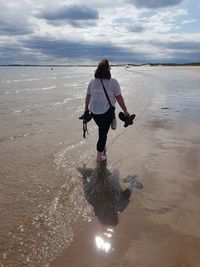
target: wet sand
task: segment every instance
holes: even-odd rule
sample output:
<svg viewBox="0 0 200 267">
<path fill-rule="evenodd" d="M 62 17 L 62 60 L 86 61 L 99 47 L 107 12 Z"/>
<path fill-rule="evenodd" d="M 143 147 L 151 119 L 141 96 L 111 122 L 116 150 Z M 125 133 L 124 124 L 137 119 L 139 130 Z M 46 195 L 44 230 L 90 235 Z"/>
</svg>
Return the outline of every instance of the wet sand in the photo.
<svg viewBox="0 0 200 267">
<path fill-rule="evenodd" d="M 114 226 L 102 225 L 97 216 L 89 222 L 81 220 L 77 222 L 73 242 L 64 250 L 62 254 L 49 264 L 50 267 L 83 267 L 94 266 L 109 267 L 113 266 L 126 267 L 136 266 L 143 267 L 174 267 L 183 266 L 200 267 L 200 231 L 199 227 L 200 221 L 200 141 L 199 137 L 200 129 L 200 118 L 199 93 L 195 99 L 190 96 L 190 89 L 186 85 L 184 99 L 179 96 L 180 91 L 176 88 L 162 90 L 155 88 L 149 106 L 137 118 L 134 125 L 124 129 L 122 134 L 116 136 L 109 142 L 107 151 L 108 157 L 107 168 L 110 172 L 114 169 L 118 171 L 121 187 L 126 190 L 126 185 L 122 179 L 128 175 L 137 175 L 145 187 L 141 190 L 134 189 L 125 209 L 117 214 L 118 220 Z M 199 70 L 195 69 L 194 75 L 199 75 Z M 122 128 L 119 121 L 117 126 Z"/>
<path fill-rule="evenodd" d="M 75 67 L 51 69 L 47 68 L 1 68 L 0 93 L 0 122 L 1 126 L 0 137 L 0 182 L 1 186 L 0 203 L 1 218 L 0 229 L 0 266 L 5 267 L 90 266 L 140 266 L 174 266 L 190 266 L 195 267 L 200 265 L 199 195 L 200 189 L 199 174 L 200 158 L 199 143 L 200 121 L 200 67 L 144 67 L 112 67 L 112 76 L 118 79 L 130 111 L 137 114 L 133 127 L 124 128 L 118 119 L 117 130 L 109 133 L 107 150 L 108 162 L 97 167 L 95 162 L 97 130 L 93 121 L 88 124 L 89 133 L 86 139 L 82 139 L 82 125 L 78 118 L 83 110 L 85 91 L 94 70 L 92 67 Z M 142 182 L 143 188 L 136 183 L 135 176 Z"/>
</svg>

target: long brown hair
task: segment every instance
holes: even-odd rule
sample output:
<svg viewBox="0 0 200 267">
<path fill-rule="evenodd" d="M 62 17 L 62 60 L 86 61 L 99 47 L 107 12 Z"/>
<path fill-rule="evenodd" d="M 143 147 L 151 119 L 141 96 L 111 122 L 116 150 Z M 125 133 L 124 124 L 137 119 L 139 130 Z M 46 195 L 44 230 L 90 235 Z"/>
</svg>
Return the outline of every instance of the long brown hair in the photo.
<svg viewBox="0 0 200 267">
<path fill-rule="evenodd" d="M 104 59 L 100 61 L 96 70 L 95 73 L 94 77 L 97 78 L 105 79 L 109 79 L 111 78 L 110 67 L 109 63 L 107 59 Z"/>
</svg>

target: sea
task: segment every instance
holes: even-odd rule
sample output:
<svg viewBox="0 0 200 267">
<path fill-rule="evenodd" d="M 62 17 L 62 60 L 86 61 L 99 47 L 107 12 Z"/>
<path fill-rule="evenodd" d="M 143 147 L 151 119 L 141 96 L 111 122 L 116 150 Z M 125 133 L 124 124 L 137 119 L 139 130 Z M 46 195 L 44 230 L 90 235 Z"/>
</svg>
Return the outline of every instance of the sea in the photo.
<svg viewBox="0 0 200 267">
<path fill-rule="evenodd" d="M 54 67 L 10 67 L 0 67 L 0 218 L 0 267 L 7 267 L 45 267 L 73 242 L 75 235 L 81 221 L 89 222 L 94 219 L 93 210 L 84 197 L 82 181 L 78 168 L 95 164 L 96 150 L 97 129 L 94 121 L 88 122 L 88 132 L 83 139 L 82 121 L 78 119 L 84 111 L 84 99 L 89 81 L 93 78 L 95 67 L 84 66 Z M 199 109 L 199 70 L 194 67 L 152 67 L 112 66 L 112 77 L 117 79 L 120 84 L 123 95 L 131 113 L 136 113 L 136 126 L 142 115 L 154 101 L 162 108 L 167 109 L 169 103 L 166 92 L 170 88 L 170 94 L 174 94 L 172 88 L 176 86 L 175 98 L 170 98 L 170 105 L 179 109 Z M 111 149 L 125 130 L 118 122 L 117 130 L 110 133 L 108 141 L 108 148 Z M 180 96 L 180 100 L 177 104 L 176 96 Z M 114 168 L 111 163 L 110 169 Z M 120 111 L 118 106 L 116 112 Z"/>
</svg>

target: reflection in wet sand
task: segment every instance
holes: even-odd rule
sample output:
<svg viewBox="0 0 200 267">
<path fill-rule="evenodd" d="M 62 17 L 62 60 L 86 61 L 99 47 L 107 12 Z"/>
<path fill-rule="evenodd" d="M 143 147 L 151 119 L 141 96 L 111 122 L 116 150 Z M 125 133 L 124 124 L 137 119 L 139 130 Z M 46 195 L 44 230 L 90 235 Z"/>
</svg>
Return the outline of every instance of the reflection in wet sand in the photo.
<svg viewBox="0 0 200 267">
<path fill-rule="evenodd" d="M 83 178 L 83 185 L 85 196 L 89 204 L 93 206 L 95 214 L 98 218 L 100 222 L 104 225 L 114 226 L 118 224 L 118 212 L 122 212 L 128 205 L 132 190 L 128 188 L 122 191 L 119 181 L 119 174 L 117 171 L 111 172 L 107 167 L 106 161 L 97 164 L 96 169 L 86 168 L 87 167 L 78 168 L 78 171 L 82 174 Z"/>
<path fill-rule="evenodd" d="M 107 167 L 107 161 L 102 162 L 97 164 L 94 169 L 83 167 L 77 170 L 82 174 L 83 178 L 83 186 L 86 199 L 89 204 L 93 206 L 95 214 L 98 218 L 101 223 L 106 226 L 116 226 L 118 223 L 118 213 L 125 210 L 129 203 L 129 199 L 134 188 L 141 189 L 143 186 L 135 176 L 127 176 L 124 180 L 125 183 L 128 183 L 129 186 L 123 190 L 119 182 L 119 172 L 115 171 L 111 172 Z"/>
<path fill-rule="evenodd" d="M 96 236 L 95 239 L 97 248 L 106 252 L 106 253 L 110 251 L 111 247 L 111 244 L 103 239 L 101 236 Z"/>
<path fill-rule="evenodd" d="M 117 225 L 119 221 L 118 214 L 126 209 L 129 203 L 129 200 L 134 188 L 142 189 L 143 186 L 136 176 L 132 176 L 130 175 L 123 179 L 124 183 L 128 186 L 123 190 L 120 184 L 119 179 L 120 176 L 118 171 L 114 171 L 112 172 L 108 169 L 106 160 L 105 162 L 98 163 L 94 169 L 83 166 L 82 168 L 78 168 L 78 170 L 81 174 L 83 178 L 83 186 L 85 197 L 89 204 L 92 205 L 95 214 L 99 221 L 101 225 L 95 234 L 95 244 L 97 251 L 108 253 L 114 250 L 112 242 L 113 235 L 115 232 L 113 227 Z"/>
</svg>

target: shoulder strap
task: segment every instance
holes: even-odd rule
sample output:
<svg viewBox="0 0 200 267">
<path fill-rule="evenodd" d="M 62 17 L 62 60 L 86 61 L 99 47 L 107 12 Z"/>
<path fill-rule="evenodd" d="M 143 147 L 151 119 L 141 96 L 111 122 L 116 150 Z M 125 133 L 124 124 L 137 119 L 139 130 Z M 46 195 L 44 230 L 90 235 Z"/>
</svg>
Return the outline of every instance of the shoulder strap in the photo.
<svg viewBox="0 0 200 267">
<path fill-rule="evenodd" d="M 108 96 L 107 92 L 103 83 L 102 79 L 100 79 L 104 90 L 105 94 L 110 106 L 112 106 L 112 105 Z"/>
</svg>

